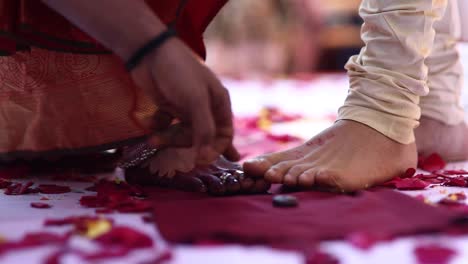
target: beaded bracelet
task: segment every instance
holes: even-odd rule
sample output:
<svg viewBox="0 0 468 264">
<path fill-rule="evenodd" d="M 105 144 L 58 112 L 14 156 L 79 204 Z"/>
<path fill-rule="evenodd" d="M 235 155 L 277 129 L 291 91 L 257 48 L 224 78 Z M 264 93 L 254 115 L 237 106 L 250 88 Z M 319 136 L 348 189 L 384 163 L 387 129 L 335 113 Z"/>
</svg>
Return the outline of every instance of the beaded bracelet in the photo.
<svg viewBox="0 0 468 264">
<path fill-rule="evenodd" d="M 152 39 L 136 51 L 125 64 L 125 69 L 126 67 L 127 71 L 132 71 L 141 61 L 147 54 L 158 48 L 163 44 L 170 38 L 176 36 L 176 32 L 174 28 L 172 27 L 168 27 L 165 31 L 156 36 L 156 37 Z"/>
</svg>

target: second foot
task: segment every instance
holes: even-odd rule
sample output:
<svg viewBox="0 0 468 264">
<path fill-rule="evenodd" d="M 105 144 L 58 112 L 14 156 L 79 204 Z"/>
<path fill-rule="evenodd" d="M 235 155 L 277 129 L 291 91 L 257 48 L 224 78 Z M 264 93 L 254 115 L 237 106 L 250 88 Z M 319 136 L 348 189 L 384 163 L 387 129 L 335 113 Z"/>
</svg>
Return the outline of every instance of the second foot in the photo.
<svg viewBox="0 0 468 264">
<path fill-rule="evenodd" d="M 457 125 L 446 125 L 439 121 L 426 117 L 422 117 L 420 121 L 420 126 L 415 129 L 416 145 L 417 145 L 418 153 L 425 156 L 433 153 L 437 153 L 443 157 L 447 161 L 457 161 L 468 160 L 468 126 L 463 122 Z"/>
<path fill-rule="evenodd" d="M 299 147 L 283 152 L 269 154 L 244 162 L 244 169 L 247 174 L 259 177 L 263 176 L 270 183 L 282 183 L 289 186 L 311 187 L 318 186 L 342 192 L 349 192 L 367 188 L 389 180 L 404 173 L 408 168 L 416 166 L 417 161 L 416 144 L 407 145 L 398 143 L 369 127 L 357 122 L 346 120 L 341 120 Z"/>
</svg>

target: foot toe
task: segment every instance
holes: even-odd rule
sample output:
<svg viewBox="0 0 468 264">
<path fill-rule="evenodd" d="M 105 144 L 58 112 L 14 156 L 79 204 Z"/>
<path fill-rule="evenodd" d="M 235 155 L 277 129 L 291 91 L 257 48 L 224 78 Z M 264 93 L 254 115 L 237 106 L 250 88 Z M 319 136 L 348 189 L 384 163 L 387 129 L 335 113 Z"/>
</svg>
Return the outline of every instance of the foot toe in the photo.
<svg viewBox="0 0 468 264">
<path fill-rule="evenodd" d="M 267 171 L 265 174 L 265 179 L 270 182 L 273 183 L 283 183 L 284 177 L 286 173 L 291 167 L 295 165 L 296 161 L 283 161 L 273 166 L 269 169 Z"/>
<path fill-rule="evenodd" d="M 257 177 L 263 177 L 267 170 L 277 163 L 268 156 L 262 156 L 252 159 L 248 160 L 244 162 L 243 167 L 245 173 L 250 176 Z"/>
<path fill-rule="evenodd" d="M 307 170 L 311 168 L 311 165 L 309 164 L 301 164 L 303 165 L 298 165 L 291 167 L 284 177 L 284 179 L 283 183 L 288 186 L 297 186 L 298 182 L 299 175 L 300 175 Z"/>
<path fill-rule="evenodd" d="M 302 187 L 312 187 L 315 183 L 315 179 L 317 172 L 318 171 L 314 168 L 309 168 L 311 169 L 306 170 L 299 175 L 298 178 L 298 185 Z"/>
<path fill-rule="evenodd" d="M 297 156 L 297 152 L 303 147 L 297 147 L 299 148 L 294 148 L 286 151 L 268 154 L 260 156 L 256 158 L 245 161 L 243 165 L 243 168 L 246 174 L 252 177 L 263 177 L 265 174 L 271 167 L 280 162 L 285 161 L 296 160 L 294 159 L 302 158 L 302 156 Z"/>
</svg>

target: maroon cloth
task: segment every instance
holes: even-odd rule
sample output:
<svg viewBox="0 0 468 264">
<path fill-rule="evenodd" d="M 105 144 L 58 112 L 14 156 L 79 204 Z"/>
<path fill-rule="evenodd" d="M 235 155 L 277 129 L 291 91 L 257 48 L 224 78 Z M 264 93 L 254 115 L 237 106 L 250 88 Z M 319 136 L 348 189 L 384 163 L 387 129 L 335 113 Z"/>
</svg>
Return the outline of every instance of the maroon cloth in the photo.
<svg viewBox="0 0 468 264">
<path fill-rule="evenodd" d="M 272 206 L 272 195 L 241 196 L 218 198 L 209 198 L 199 194 L 185 193 L 174 191 L 151 189 L 150 197 L 155 209 L 155 217 L 157 225 L 164 238 L 171 242 L 179 243 L 215 240 L 246 244 L 266 244 L 276 247 L 303 250 L 319 241 L 341 239 L 354 232 L 365 232 L 383 237 L 392 237 L 402 235 L 407 235 L 444 230 L 460 217 L 460 214 L 446 209 L 427 205 L 420 201 L 400 193 L 389 190 L 366 191 L 353 196 L 318 192 L 300 192 L 292 194 L 298 198 L 300 205 L 296 208 L 276 208 Z"/>
</svg>

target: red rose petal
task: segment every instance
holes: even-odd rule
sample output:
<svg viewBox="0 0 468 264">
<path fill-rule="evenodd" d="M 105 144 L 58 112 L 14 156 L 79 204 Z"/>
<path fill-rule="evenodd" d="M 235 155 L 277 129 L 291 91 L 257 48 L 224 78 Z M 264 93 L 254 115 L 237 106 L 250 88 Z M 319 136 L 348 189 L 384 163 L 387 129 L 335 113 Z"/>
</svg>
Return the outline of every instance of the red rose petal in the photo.
<svg viewBox="0 0 468 264">
<path fill-rule="evenodd" d="M 114 246 L 121 247 L 129 249 L 146 248 L 153 246 L 153 240 L 147 235 L 141 232 L 131 228 L 122 226 L 116 226 L 106 233 L 102 235 L 95 238 L 94 240 L 100 244 L 104 246 Z"/>
<path fill-rule="evenodd" d="M 437 245 L 424 245 L 414 248 L 414 254 L 415 254 L 419 264 L 444 264 L 449 262 L 457 253 L 452 249 L 444 247 Z"/>
<path fill-rule="evenodd" d="M 71 188 L 68 186 L 63 186 L 52 184 L 42 184 L 38 186 L 39 192 L 45 194 L 59 194 L 71 192 Z"/>
<path fill-rule="evenodd" d="M 32 182 L 28 182 L 23 184 L 19 183 L 13 183 L 9 185 L 6 189 L 4 193 L 7 195 L 21 195 L 30 193 L 34 193 L 35 191 L 34 189 L 30 188 L 34 183 Z"/>
<path fill-rule="evenodd" d="M 333 256 L 331 254 L 319 251 L 317 251 L 312 254 L 308 255 L 306 260 L 306 264 L 339 264 L 339 260 Z"/>
<path fill-rule="evenodd" d="M 413 177 L 417 178 L 422 179 L 424 180 L 429 179 L 434 179 L 440 177 L 440 176 L 436 174 L 431 173 L 429 174 L 418 174 Z"/>
<path fill-rule="evenodd" d="M 449 186 L 464 187 L 468 184 L 467 183 L 466 179 L 462 176 L 457 176 L 459 177 L 447 178 L 446 177 L 446 181 L 442 184 L 445 186 Z"/>
<path fill-rule="evenodd" d="M 414 176 L 416 172 L 416 169 L 412 168 L 408 168 L 403 175 L 399 176 L 402 178 L 410 178 Z"/>
<path fill-rule="evenodd" d="M 429 186 L 430 184 L 422 180 L 415 178 L 404 178 L 406 179 L 402 179 L 395 182 L 395 187 L 399 190 L 422 190 Z"/>
<path fill-rule="evenodd" d="M 83 225 L 80 223 L 91 221 L 95 221 L 101 219 L 113 222 L 112 221 L 111 219 L 104 218 L 96 216 L 70 216 L 72 217 L 68 217 L 59 219 L 46 219 L 44 223 L 45 226 L 54 226 L 75 225 Z"/>
<path fill-rule="evenodd" d="M 0 189 L 4 189 L 8 187 L 12 184 L 12 182 L 5 179 L 0 178 Z"/>
<path fill-rule="evenodd" d="M 41 209 L 45 209 L 53 207 L 50 204 L 37 202 L 32 202 L 30 205 L 31 207 Z"/>
<path fill-rule="evenodd" d="M 446 165 L 446 163 L 441 157 L 441 156 L 436 153 L 434 153 L 425 158 L 421 158 L 418 163 L 418 167 L 426 171 L 430 172 L 444 169 Z"/>
<path fill-rule="evenodd" d="M 0 243 L 0 255 L 5 254 L 12 251 L 25 249 L 28 248 L 46 245 L 60 245 L 66 242 L 70 238 L 69 234 L 62 235 L 51 233 L 42 232 L 38 233 L 28 233 L 22 238 L 18 241 L 11 241 Z"/>
<path fill-rule="evenodd" d="M 364 250 L 366 250 L 370 248 L 376 244 L 381 241 L 387 240 L 389 238 L 386 236 L 380 235 L 368 233 L 369 232 L 355 232 L 350 234 L 346 237 L 346 241 L 350 243 L 355 247 Z"/>
<path fill-rule="evenodd" d="M 462 169 L 460 170 L 446 170 L 442 171 L 442 174 L 449 175 L 463 175 L 468 174 L 468 171 Z"/>
<path fill-rule="evenodd" d="M 92 186 L 98 194 L 94 196 L 82 196 L 79 203 L 83 206 L 93 208 L 98 208 L 103 207 L 110 210 L 113 210 L 124 213 L 133 213 L 146 212 L 152 209 L 151 203 L 140 198 L 145 197 L 144 192 L 136 186 L 132 186 L 124 182 L 119 183 L 103 180 Z"/>
</svg>

